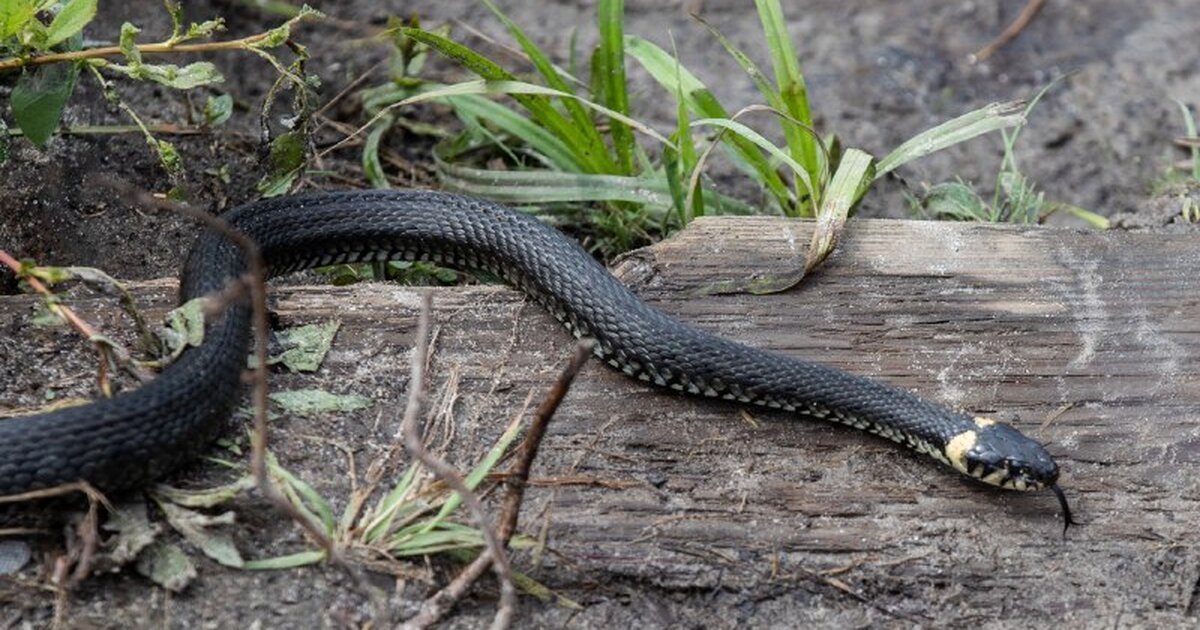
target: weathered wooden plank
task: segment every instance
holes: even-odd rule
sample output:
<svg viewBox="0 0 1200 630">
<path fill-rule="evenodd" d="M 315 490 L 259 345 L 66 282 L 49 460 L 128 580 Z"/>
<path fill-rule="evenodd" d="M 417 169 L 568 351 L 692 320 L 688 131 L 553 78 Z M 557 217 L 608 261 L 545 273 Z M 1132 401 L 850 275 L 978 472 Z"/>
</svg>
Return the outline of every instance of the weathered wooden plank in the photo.
<svg viewBox="0 0 1200 630">
<path fill-rule="evenodd" d="M 738 619 L 753 620 L 755 608 L 795 607 L 799 623 L 860 624 L 901 617 L 936 623 L 984 621 L 1000 617 L 1014 623 L 1115 620 L 1131 625 L 1195 623 L 1200 592 L 1200 419 L 1200 250 L 1193 236 L 1094 232 L 900 221 L 853 221 L 842 246 L 819 272 L 795 290 L 769 296 L 700 294 L 704 288 L 786 270 L 809 240 L 809 225 L 779 219 L 703 219 L 675 238 L 632 254 L 616 271 L 650 302 L 680 319 L 746 343 L 814 359 L 907 388 L 952 406 L 999 416 L 1051 445 L 1081 524 L 1063 541 L 1052 496 L 1008 494 L 977 487 L 884 442 L 851 431 L 751 409 L 748 421 L 738 406 L 663 393 L 594 365 L 585 370 L 556 418 L 534 471 L 543 484 L 531 492 L 522 516 L 527 530 L 548 526 L 552 549 L 537 577 L 562 589 L 610 599 L 614 582 L 653 585 L 646 596 L 680 615 L 679 607 L 736 606 Z M 310 433 L 355 444 L 363 464 L 391 434 L 403 403 L 418 292 L 383 284 L 335 288 L 291 284 L 276 289 L 274 305 L 286 325 L 339 318 L 344 326 L 319 376 L 278 375 L 274 387 L 312 386 L 370 395 L 378 402 L 367 416 L 284 422 L 275 431 L 281 458 L 334 497 L 347 490 L 337 451 L 300 438 Z M 435 423 L 455 436 L 441 445 L 460 463 L 479 454 L 530 392 L 547 389 L 571 343 L 539 308 L 502 286 L 434 289 L 438 332 L 433 364 L 434 401 L 453 401 Z M 8 405 L 36 405 L 45 393 L 34 385 L 73 376 L 58 395 L 88 391 L 88 353 L 63 358 L 74 339 L 27 326 L 30 297 L 0 297 L 1 400 Z M 151 282 L 137 290 L 163 308 L 170 286 Z M 849 596 L 812 572 L 832 571 L 864 601 Z M 81 307 L 99 321 L 112 320 L 111 310 L 84 299 Z M 671 604 L 677 592 L 710 594 Z"/>
</svg>

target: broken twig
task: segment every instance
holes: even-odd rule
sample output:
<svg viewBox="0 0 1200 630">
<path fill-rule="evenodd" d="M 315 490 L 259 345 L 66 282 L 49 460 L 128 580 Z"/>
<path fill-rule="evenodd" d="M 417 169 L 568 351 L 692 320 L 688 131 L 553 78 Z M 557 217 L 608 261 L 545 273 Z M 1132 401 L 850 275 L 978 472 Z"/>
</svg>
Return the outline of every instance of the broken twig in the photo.
<svg viewBox="0 0 1200 630">
<path fill-rule="evenodd" d="M 1041 8 L 1046 0 L 1029 0 L 1018 16 L 1004 31 L 989 43 L 971 56 L 972 63 L 979 63 L 985 61 L 1001 48 L 1019 35 Z"/>
<path fill-rule="evenodd" d="M 486 544 L 486 550 L 446 587 L 425 601 L 417 615 L 404 624 L 404 628 L 425 628 L 437 622 L 468 589 L 490 564 L 500 581 L 501 601 L 492 625 L 493 630 L 500 630 L 508 627 L 515 609 L 516 592 L 508 559 L 496 531 L 489 522 L 479 499 L 466 485 L 461 476 L 448 464 L 425 449 L 417 421 L 423 401 L 426 363 L 428 353 L 432 298 L 428 292 L 422 295 L 421 309 L 413 352 L 408 400 L 403 418 L 402 429 L 406 450 L 461 496 L 473 516 Z"/>
<path fill-rule="evenodd" d="M 549 421 L 568 391 L 575 377 L 591 355 L 596 342 L 589 338 L 580 340 L 576 345 L 574 353 L 551 389 L 538 407 L 530 427 L 520 456 L 511 469 L 507 480 L 509 491 L 505 498 L 498 534 L 505 546 L 516 531 L 519 513 L 532 464 L 535 459 Z"/>
</svg>

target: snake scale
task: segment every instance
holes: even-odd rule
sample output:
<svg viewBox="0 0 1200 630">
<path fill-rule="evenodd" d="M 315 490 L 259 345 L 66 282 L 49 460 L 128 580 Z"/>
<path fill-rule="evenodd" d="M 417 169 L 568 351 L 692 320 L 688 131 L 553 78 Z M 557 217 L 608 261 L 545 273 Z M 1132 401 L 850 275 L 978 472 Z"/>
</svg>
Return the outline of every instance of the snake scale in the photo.
<svg viewBox="0 0 1200 630">
<path fill-rule="evenodd" d="M 1041 445 L 1005 423 L 955 412 L 894 387 L 805 360 L 759 350 L 686 326 L 644 303 L 574 241 L 533 218 L 494 203 L 449 193 L 404 191 L 322 193 L 265 200 L 243 206 L 224 216 L 228 223 L 259 243 L 272 276 L 328 264 L 395 259 L 422 260 L 498 275 L 542 304 L 575 336 L 595 338 L 595 354 L 606 363 L 632 377 L 674 390 L 780 409 L 849 426 L 887 438 L 989 485 L 1020 491 L 1053 489 L 1069 525 L 1071 513 L 1057 483 L 1058 467 Z M 189 350 L 151 382 L 135 390 L 86 405 L 0 421 L 0 495 L 17 494 L 83 480 L 108 493 L 128 489 L 162 476 L 205 449 L 221 431 L 241 395 L 241 378 L 249 347 L 250 311 L 245 304 L 234 304 L 208 325 L 204 343 Z M 246 268 L 240 249 L 210 230 L 201 236 L 187 258 L 181 283 L 181 301 L 220 291 Z"/>
</svg>

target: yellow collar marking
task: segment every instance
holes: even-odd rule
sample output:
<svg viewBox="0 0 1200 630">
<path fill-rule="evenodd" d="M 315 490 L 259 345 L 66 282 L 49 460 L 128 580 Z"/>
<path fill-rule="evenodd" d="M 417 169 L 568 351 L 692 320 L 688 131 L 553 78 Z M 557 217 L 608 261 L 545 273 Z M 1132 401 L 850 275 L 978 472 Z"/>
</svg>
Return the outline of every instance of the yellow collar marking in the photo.
<svg viewBox="0 0 1200 630">
<path fill-rule="evenodd" d="M 968 430 L 957 435 L 948 442 L 945 448 L 945 453 L 951 465 L 956 469 L 965 474 L 969 474 L 966 455 L 973 448 L 976 443 L 978 435 L 976 431 Z"/>
</svg>

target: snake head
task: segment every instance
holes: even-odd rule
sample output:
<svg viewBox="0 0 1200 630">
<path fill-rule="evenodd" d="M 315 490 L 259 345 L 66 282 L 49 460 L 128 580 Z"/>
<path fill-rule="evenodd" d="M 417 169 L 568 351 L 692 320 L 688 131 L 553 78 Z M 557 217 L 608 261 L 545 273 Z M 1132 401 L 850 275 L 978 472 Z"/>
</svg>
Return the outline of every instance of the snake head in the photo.
<svg viewBox="0 0 1200 630">
<path fill-rule="evenodd" d="M 948 442 L 945 452 L 952 466 L 964 473 L 987 484 L 1020 491 L 1031 491 L 1054 487 L 1058 479 L 1059 471 L 1057 465 L 1041 444 L 1025 436 L 1009 425 L 986 418 L 978 417 L 974 419 L 974 428 L 963 431 Z"/>
</svg>

